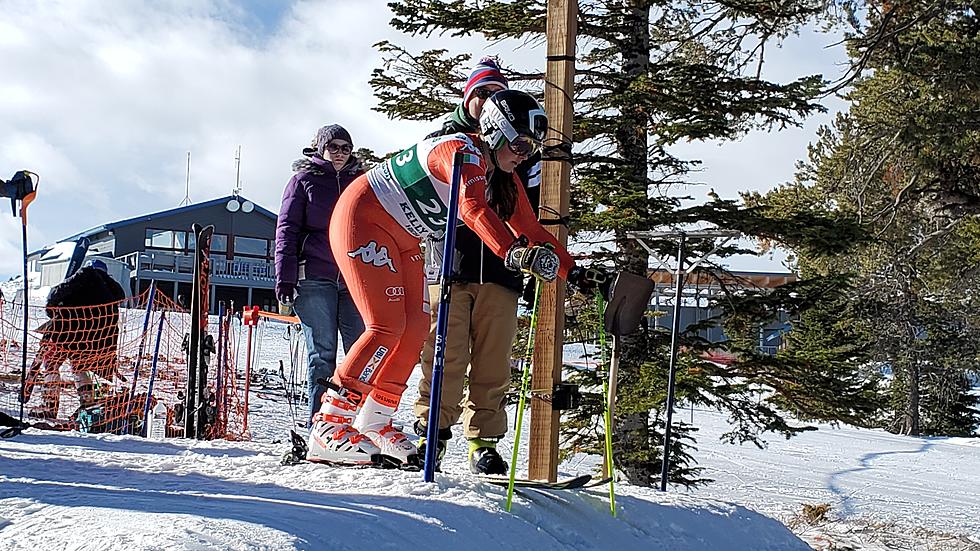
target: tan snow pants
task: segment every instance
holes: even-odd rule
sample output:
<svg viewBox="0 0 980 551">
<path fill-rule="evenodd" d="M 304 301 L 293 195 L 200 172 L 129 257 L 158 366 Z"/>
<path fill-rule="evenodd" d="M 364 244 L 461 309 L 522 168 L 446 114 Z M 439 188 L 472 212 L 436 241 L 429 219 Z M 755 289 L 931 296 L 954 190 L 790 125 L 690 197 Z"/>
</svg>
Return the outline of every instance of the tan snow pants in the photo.
<svg viewBox="0 0 980 551">
<path fill-rule="evenodd" d="M 464 437 L 469 438 L 501 438 L 507 431 L 507 415 L 504 409 L 505 395 L 510 385 L 512 347 L 517 328 L 517 301 L 520 294 L 503 286 L 491 283 L 455 283 L 452 289 L 446 345 L 439 424 L 440 429 L 451 427 L 463 413 Z M 440 296 L 438 284 L 430 287 L 431 315 L 430 331 L 421 355 L 423 374 L 419 388 L 421 394 L 413 409 L 423 424 L 427 424 L 435 337 Z M 464 402 L 463 391 L 468 369 L 468 392 Z"/>
</svg>

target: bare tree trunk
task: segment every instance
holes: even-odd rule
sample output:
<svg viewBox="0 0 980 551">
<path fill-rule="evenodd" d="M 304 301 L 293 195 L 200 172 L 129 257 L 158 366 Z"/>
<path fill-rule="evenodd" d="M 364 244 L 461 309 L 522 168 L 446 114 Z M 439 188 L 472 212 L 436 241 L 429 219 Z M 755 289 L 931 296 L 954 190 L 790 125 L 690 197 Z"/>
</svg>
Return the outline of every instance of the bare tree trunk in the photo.
<svg viewBox="0 0 980 551">
<path fill-rule="evenodd" d="M 908 434 L 912 436 L 920 436 L 920 369 L 919 362 L 917 357 L 913 357 L 909 369 L 908 407 L 907 414 L 909 425 L 908 430 Z"/>
</svg>

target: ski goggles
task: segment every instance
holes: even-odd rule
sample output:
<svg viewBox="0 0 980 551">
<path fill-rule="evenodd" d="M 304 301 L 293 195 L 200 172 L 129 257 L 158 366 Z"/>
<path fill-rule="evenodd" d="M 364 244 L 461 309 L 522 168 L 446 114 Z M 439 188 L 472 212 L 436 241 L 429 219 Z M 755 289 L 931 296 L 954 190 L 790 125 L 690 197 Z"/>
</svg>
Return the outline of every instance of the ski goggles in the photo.
<svg viewBox="0 0 980 551">
<path fill-rule="evenodd" d="M 528 157 L 532 155 L 540 149 L 540 142 L 527 136 L 521 135 L 508 142 L 507 146 L 513 154 L 520 156 Z"/>
<path fill-rule="evenodd" d="M 498 88 L 480 87 L 473 91 L 473 96 L 485 100 L 487 100 L 502 89 Z"/>
</svg>

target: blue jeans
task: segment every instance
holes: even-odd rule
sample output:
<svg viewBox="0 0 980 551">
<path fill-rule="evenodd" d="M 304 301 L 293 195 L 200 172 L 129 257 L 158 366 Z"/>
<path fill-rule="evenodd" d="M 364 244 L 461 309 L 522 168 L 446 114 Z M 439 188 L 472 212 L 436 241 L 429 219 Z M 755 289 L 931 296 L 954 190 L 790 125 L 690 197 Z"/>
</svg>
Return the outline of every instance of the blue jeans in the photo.
<svg viewBox="0 0 980 551">
<path fill-rule="evenodd" d="M 363 321 L 346 287 L 338 284 L 335 280 L 307 279 L 299 281 L 294 307 L 301 324 L 305 338 L 308 354 L 308 382 L 309 414 L 306 421 L 307 427 L 311 427 L 313 414 L 319 411 L 323 394 L 327 388 L 317 382 L 320 378 L 328 380 L 333 376 L 336 367 L 338 328 L 342 338 L 346 353 L 364 330 Z"/>
</svg>

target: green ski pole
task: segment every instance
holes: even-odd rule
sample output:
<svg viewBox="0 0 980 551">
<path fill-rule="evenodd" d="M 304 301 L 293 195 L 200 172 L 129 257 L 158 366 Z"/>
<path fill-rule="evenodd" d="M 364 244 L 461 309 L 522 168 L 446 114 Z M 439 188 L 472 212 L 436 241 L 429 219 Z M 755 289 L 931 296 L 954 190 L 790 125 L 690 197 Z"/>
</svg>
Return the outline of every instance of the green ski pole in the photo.
<svg viewBox="0 0 980 551">
<path fill-rule="evenodd" d="M 605 468 L 609 481 L 610 512 L 613 517 L 617 516 L 615 501 L 615 483 L 614 462 L 612 446 L 612 423 L 611 402 L 609 394 L 609 377 L 603 377 L 603 384 L 605 438 Z M 602 365 L 607 366 L 606 349 L 605 326 L 603 322 L 604 316 L 604 302 L 601 293 L 596 293 L 595 297 L 599 318 L 599 330 L 600 354 Z"/>
<path fill-rule="evenodd" d="M 506 504 L 505 509 L 510 513 L 514 489 L 516 469 L 523 417 L 526 401 L 526 397 L 530 383 L 530 366 L 532 357 L 540 296 L 541 292 L 541 281 L 536 278 L 535 287 L 535 296 L 532 309 L 527 346 L 522 364 L 522 379 L 519 394 L 519 399 L 515 432 L 511 464 L 510 468 Z"/>
</svg>

